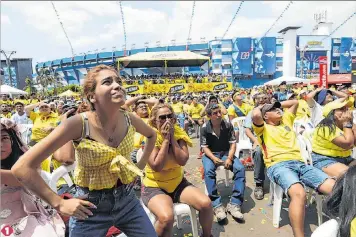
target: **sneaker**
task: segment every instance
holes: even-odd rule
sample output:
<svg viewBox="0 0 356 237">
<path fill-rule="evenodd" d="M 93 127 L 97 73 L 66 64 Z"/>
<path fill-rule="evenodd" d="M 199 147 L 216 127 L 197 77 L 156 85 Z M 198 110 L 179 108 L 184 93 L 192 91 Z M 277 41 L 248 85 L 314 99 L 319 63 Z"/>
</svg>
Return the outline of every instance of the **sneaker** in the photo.
<svg viewBox="0 0 356 237">
<path fill-rule="evenodd" d="M 216 217 L 218 222 L 219 222 L 227 218 L 226 211 L 224 207 L 223 206 L 219 206 L 219 207 L 214 208 L 214 213 Z"/>
<path fill-rule="evenodd" d="M 241 211 L 241 207 L 238 205 L 230 203 L 228 203 L 227 208 L 226 208 L 229 213 L 236 219 L 239 221 L 244 221 L 244 217 Z"/>
<path fill-rule="evenodd" d="M 262 200 L 264 198 L 264 194 L 263 187 L 261 186 L 256 186 L 254 190 L 254 195 L 255 199 L 260 200 Z"/>
</svg>

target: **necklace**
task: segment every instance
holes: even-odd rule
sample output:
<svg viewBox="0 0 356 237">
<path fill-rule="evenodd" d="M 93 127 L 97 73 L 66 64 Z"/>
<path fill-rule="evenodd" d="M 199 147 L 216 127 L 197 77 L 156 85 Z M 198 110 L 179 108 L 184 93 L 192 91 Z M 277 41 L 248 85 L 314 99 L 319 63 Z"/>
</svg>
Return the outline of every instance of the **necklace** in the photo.
<svg viewBox="0 0 356 237">
<path fill-rule="evenodd" d="M 101 122 L 97 114 L 96 115 L 96 119 L 99 124 L 101 127 L 103 131 L 108 138 L 108 142 L 111 143 L 115 142 L 114 141 L 114 140 L 113 136 L 109 136 L 105 130 L 102 124 L 101 123 Z M 116 130 L 117 123 L 116 123 L 114 128 L 113 131 L 112 135 L 114 135 L 114 134 Z"/>
</svg>

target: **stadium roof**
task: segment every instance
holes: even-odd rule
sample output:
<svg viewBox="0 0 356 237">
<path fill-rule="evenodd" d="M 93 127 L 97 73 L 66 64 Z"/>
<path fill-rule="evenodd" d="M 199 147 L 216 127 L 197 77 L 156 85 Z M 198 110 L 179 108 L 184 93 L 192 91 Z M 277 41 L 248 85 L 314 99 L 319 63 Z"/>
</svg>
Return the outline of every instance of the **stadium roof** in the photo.
<svg viewBox="0 0 356 237">
<path fill-rule="evenodd" d="M 205 63 L 209 61 L 209 57 L 205 56 L 189 51 L 168 51 L 166 52 L 143 52 L 135 54 L 131 56 L 116 59 L 120 65 L 120 67 L 123 66 L 126 68 L 140 68 L 161 67 L 174 67 L 197 66 L 201 66 Z"/>
</svg>

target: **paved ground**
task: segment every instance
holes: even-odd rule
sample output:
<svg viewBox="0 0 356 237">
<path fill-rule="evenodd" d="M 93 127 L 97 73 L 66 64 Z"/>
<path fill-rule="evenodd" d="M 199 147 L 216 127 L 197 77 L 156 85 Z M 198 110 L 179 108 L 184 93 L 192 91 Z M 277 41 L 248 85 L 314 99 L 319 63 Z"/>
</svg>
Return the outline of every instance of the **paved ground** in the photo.
<svg viewBox="0 0 356 237">
<path fill-rule="evenodd" d="M 253 180 L 253 171 L 247 171 L 246 174 L 247 178 L 246 180 L 245 199 L 242 208 L 245 218 L 245 223 L 240 224 L 233 220 L 228 213 L 228 222 L 221 226 L 214 219 L 213 228 L 213 236 L 216 237 L 272 237 L 291 237 L 293 236 L 288 214 L 288 207 L 289 203 L 287 201 L 283 201 L 283 205 L 281 213 L 281 217 L 280 228 L 273 227 L 272 222 L 272 207 L 268 206 L 269 190 L 269 183 L 266 182 L 265 187 L 265 199 L 260 201 L 254 199 L 253 190 L 254 185 Z M 194 147 L 190 149 L 191 158 L 185 168 L 187 179 L 202 190 L 204 190 L 204 183 L 199 172 L 199 167 L 202 165 L 200 160 L 196 159 L 199 153 L 198 144 L 198 140 L 194 138 Z M 306 209 L 305 231 L 306 237 L 311 236 L 312 231 L 314 231 L 317 225 L 317 217 L 315 203 Z M 222 197 L 224 206 L 228 203 L 232 188 L 231 181 L 232 173 L 230 173 L 230 183 L 229 187 L 225 187 L 222 174 L 220 171 L 218 174 L 218 189 Z M 174 236 L 181 236 L 183 237 L 190 236 L 191 230 L 189 216 L 183 218 L 183 229 L 179 230 L 174 226 Z M 198 232 L 202 232 L 200 228 Z"/>
</svg>

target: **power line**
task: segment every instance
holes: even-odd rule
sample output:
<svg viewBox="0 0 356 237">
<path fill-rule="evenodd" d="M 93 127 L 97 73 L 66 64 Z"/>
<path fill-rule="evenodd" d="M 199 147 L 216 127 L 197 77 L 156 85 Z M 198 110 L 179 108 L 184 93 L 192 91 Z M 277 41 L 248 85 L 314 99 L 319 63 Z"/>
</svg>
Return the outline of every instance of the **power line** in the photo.
<svg viewBox="0 0 356 237">
<path fill-rule="evenodd" d="M 245 1 L 241 1 L 238 8 L 233 17 L 228 27 L 223 35 L 222 39 L 224 38 L 229 30 L 237 15 L 240 10 L 242 5 L 244 2 Z"/>
<path fill-rule="evenodd" d="M 262 39 L 263 38 L 269 33 L 276 24 L 283 16 L 284 13 L 288 10 L 291 5 L 292 3 L 293 5 L 293 1 L 290 1 L 287 5 L 286 7 L 275 21 L 271 26 L 260 39 L 258 42 L 259 43 Z"/>
<path fill-rule="evenodd" d="M 123 2 L 119 1 L 120 8 L 122 20 L 124 35 L 124 50 L 126 54 L 127 39 L 126 30 L 125 24 L 124 15 L 122 7 L 122 3 Z"/>
<path fill-rule="evenodd" d="M 327 36 L 322 39 L 322 41 L 326 39 L 336 32 L 340 28 L 348 22 L 352 17 L 356 16 L 356 12 L 354 12 L 347 18 L 337 27 Z"/>
<path fill-rule="evenodd" d="M 57 16 L 57 18 L 65 35 L 65 37 L 66 37 L 71 49 L 72 55 L 73 58 L 75 54 L 70 40 L 67 34 L 63 24 L 58 13 L 58 12 L 55 7 L 54 3 L 51 1 L 52 6 Z"/>
<path fill-rule="evenodd" d="M 191 13 L 190 25 L 188 34 L 187 43 L 187 45 L 189 40 L 190 42 L 190 38 L 192 26 L 193 19 L 195 10 L 195 1 L 193 1 L 192 14 Z"/>
</svg>

